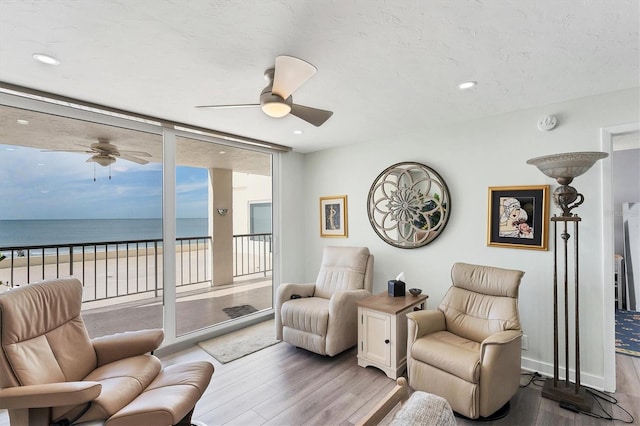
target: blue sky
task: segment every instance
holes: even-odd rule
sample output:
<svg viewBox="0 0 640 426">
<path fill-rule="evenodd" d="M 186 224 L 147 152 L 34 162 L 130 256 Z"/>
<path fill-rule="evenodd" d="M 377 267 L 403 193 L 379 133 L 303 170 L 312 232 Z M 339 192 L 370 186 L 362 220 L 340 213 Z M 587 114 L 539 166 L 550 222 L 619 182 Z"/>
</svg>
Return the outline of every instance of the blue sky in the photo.
<svg viewBox="0 0 640 426">
<path fill-rule="evenodd" d="M 38 149 L 0 144 L 0 220 L 19 219 L 88 219 L 111 218 L 160 218 L 162 213 L 162 166 L 156 162 L 142 165 L 120 159 L 111 166 L 111 181 L 109 177 L 109 167 L 95 166 L 95 183 L 94 178 L 94 163 L 85 163 L 90 155 L 81 153 L 43 152 Z M 208 170 L 181 166 L 176 169 L 177 216 L 181 218 L 207 218 Z"/>
</svg>

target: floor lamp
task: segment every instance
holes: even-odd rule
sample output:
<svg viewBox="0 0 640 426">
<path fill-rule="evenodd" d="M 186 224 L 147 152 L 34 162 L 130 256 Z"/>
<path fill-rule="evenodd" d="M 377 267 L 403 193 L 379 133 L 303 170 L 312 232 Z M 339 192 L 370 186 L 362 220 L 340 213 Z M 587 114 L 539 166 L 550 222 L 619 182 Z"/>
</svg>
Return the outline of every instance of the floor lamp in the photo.
<svg viewBox="0 0 640 426">
<path fill-rule="evenodd" d="M 584 202 L 584 196 L 569 184 L 577 177 L 589 170 L 595 162 L 608 156 L 605 152 L 572 152 L 539 157 L 528 160 L 527 164 L 535 165 L 543 174 L 555 179 L 560 186 L 553 193 L 554 202 L 562 211 L 560 216 L 554 215 L 551 219 L 554 230 L 554 339 L 554 375 L 552 380 L 546 380 L 541 396 L 560 402 L 561 406 L 591 413 L 592 399 L 580 383 L 580 352 L 579 309 L 578 226 L 581 219 L 578 215 L 570 212 Z M 575 342 L 574 346 L 575 356 L 575 383 L 569 381 L 569 282 L 568 263 L 570 234 L 568 229 L 569 223 L 573 223 L 573 247 L 574 267 L 573 278 L 574 292 L 575 328 L 574 332 Z M 565 379 L 561 380 L 559 376 L 559 299 L 558 286 L 559 280 L 563 281 L 564 345 Z M 558 264 L 558 245 L 562 247 L 562 266 Z M 558 272 L 559 268 L 563 275 L 560 279 Z M 558 235 L 558 224 L 562 232 Z M 558 236 L 562 240 L 559 245 Z"/>
</svg>

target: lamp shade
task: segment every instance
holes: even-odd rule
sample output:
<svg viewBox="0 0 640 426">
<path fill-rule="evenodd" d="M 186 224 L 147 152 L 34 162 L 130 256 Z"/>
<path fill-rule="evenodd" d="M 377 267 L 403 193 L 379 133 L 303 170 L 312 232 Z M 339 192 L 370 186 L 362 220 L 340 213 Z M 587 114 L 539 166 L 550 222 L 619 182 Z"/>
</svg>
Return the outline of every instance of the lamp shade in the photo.
<svg viewBox="0 0 640 426">
<path fill-rule="evenodd" d="M 575 177 L 582 175 L 586 172 L 593 166 L 595 162 L 608 156 L 608 154 L 603 152 L 571 152 L 538 157 L 528 160 L 527 164 L 535 165 L 543 174 L 555 179 L 560 186 L 556 188 L 553 194 L 555 204 L 562 209 L 562 217 L 572 217 L 571 210 L 582 204 L 584 200 L 584 196 L 578 192 L 575 188 L 569 185 Z"/>
<path fill-rule="evenodd" d="M 602 152 L 570 152 L 538 157 L 528 160 L 527 163 L 535 166 L 544 174 L 555 179 L 566 179 L 569 183 L 574 178 L 583 174 L 587 171 L 599 160 L 607 157 L 609 154 Z M 562 184 L 566 183 L 558 181 Z"/>
</svg>

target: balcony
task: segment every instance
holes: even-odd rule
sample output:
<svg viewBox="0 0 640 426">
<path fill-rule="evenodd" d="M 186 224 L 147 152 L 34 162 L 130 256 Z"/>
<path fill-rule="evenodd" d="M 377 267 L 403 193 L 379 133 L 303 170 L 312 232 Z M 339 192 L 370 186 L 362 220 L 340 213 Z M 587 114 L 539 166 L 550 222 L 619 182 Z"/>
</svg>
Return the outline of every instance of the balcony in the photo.
<svg viewBox="0 0 640 426">
<path fill-rule="evenodd" d="M 72 276 L 83 282 L 83 317 L 92 338 L 120 331 L 162 327 L 163 309 L 163 253 L 162 240 L 130 240 L 39 246 L 0 247 L 0 253 L 6 257 L 0 263 L 0 280 L 3 292 L 38 280 Z M 233 236 L 233 283 L 212 286 L 212 261 L 211 236 L 176 238 L 176 308 L 178 336 L 272 307 L 272 234 L 243 234 Z"/>
</svg>

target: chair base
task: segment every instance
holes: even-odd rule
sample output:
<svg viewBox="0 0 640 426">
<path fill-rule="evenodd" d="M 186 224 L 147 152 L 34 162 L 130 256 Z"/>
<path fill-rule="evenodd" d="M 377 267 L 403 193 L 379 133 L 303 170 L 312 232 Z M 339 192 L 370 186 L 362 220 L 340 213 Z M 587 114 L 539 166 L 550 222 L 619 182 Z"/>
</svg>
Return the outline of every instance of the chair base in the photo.
<svg viewBox="0 0 640 426">
<path fill-rule="evenodd" d="M 191 418 L 193 414 L 194 409 L 192 409 L 174 426 L 193 426 L 193 421 L 192 423 Z"/>
<path fill-rule="evenodd" d="M 479 422 L 489 421 L 493 421 L 501 419 L 507 416 L 510 412 L 510 401 L 506 401 L 508 402 L 491 415 L 484 417 L 480 417 L 473 419 L 467 417 L 456 412 L 454 412 L 454 416 L 464 419 Z"/>
</svg>

